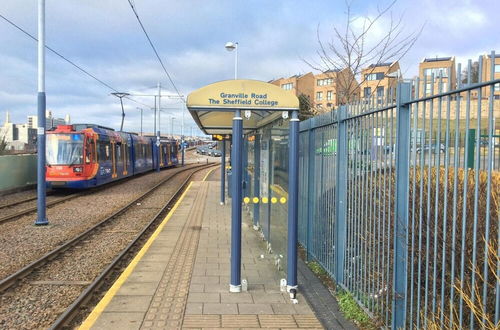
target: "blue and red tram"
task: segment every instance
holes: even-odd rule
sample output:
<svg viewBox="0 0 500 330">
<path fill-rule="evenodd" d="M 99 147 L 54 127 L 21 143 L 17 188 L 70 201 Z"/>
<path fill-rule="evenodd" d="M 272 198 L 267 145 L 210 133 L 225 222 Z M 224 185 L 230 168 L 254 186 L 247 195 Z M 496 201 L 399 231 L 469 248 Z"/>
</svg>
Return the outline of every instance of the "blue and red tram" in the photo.
<svg viewBox="0 0 500 330">
<path fill-rule="evenodd" d="M 83 189 L 98 186 L 127 177 L 155 169 L 158 163 L 160 168 L 170 167 L 178 164 L 178 145 L 176 141 L 160 139 L 159 146 L 155 137 L 147 137 L 125 132 L 119 132 L 98 125 L 80 124 L 74 125 L 60 125 L 55 129 L 47 132 L 46 153 L 46 176 L 47 180 L 53 188 L 61 187 L 66 188 Z"/>
</svg>

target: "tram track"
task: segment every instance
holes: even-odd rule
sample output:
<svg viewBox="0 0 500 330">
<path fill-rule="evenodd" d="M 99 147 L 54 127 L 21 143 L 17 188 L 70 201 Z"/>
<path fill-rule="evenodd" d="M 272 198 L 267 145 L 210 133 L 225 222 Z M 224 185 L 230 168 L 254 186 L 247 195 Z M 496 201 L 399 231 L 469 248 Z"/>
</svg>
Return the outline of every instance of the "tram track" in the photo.
<svg viewBox="0 0 500 330">
<path fill-rule="evenodd" d="M 15 220 L 20 217 L 37 211 L 37 206 L 32 206 L 10 214 L 0 217 L 0 224 L 6 222 Z M 74 193 L 54 200 L 47 201 L 46 207 L 51 207 L 64 202 L 81 196 L 84 193 L 82 192 L 78 193 Z M 37 197 L 31 197 L 24 200 L 14 202 L 6 205 L 0 206 L 0 211 L 3 213 L 5 209 L 16 207 L 23 204 L 37 200 Z"/>
<path fill-rule="evenodd" d="M 133 176 L 124 178 L 118 181 L 112 182 L 105 185 L 78 192 L 74 192 L 70 194 L 60 198 L 52 200 L 47 200 L 46 207 L 49 208 L 62 203 L 90 193 L 96 193 L 114 186 L 122 184 L 132 179 L 145 175 L 149 174 L 151 172 L 146 172 L 138 175 Z M 15 212 L 1 216 L 0 219 L 0 224 L 8 222 L 13 221 L 23 216 L 36 212 L 37 208 L 36 204 L 34 206 L 28 207 Z M 23 204 L 35 201 L 36 202 L 37 198 L 36 196 L 20 200 L 19 200 L 6 204 L 0 206 L 0 214 L 5 214 L 6 210 L 11 208 L 18 207 Z M 56 195 L 60 193 L 53 190 L 47 192 L 47 197 Z M 168 170 L 172 168 L 167 168 L 164 170 Z"/>
<path fill-rule="evenodd" d="M 80 293 L 68 310 L 65 311 L 54 325 L 55 329 L 62 326 L 75 316 L 75 312 L 82 305 L 103 282 L 123 258 L 130 254 L 151 230 L 180 194 L 196 172 L 214 166 L 214 164 L 209 164 L 187 168 L 172 174 L 131 202 L 104 219 L 89 229 L 6 278 L 0 282 L 0 291 L 3 304 L 5 299 L 18 302 L 23 300 L 22 295 L 33 291 L 31 287 L 52 286 L 58 290 L 67 285 L 74 294 L 75 286 Z M 111 263 L 107 262 L 103 271 L 87 286 L 88 278 L 76 280 L 73 275 L 59 274 L 60 269 L 67 268 L 65 264 L 78 259 L 78 254 L 102 243 L 99 238 L 116 235 L 122 240 L 131 235 L 133 233 L 134 238 L 128 241 L 126 248 L 115 254 Z M 120 229 L 119 221 L 126 223 L 126 217 L 141 210 L 140 205 L 147 204 L 148 199 L 153 193 L 162 189 L 167 184 L 179 179 L 183 179 L 178 188 L 158 210 L 151 208 L 145 208 L 150 212 L 155 213 L 151 220 L 139 230 L 135 229 L 126 230 Z M 28 321 L 22 326 L 33 327 L 46 327 L 47 324 L 34 324 Z M 0 319 L 0 327 L 8 325 L 5 321 Z M 38 298 L 43 302 L 44 297 Z M 94 247 L 97 252 L 99 247 Z M 82 290 L 82 286 L 87 288 Z M 0 310 L 0 314 L 5 311 Z"/>
</svg>

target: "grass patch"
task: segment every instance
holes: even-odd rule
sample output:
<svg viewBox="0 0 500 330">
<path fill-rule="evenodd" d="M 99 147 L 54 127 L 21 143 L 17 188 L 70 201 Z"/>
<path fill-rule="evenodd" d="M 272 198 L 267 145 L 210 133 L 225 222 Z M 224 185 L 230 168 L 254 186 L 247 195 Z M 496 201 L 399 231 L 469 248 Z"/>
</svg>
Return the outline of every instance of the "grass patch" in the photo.
<svg viewBox="0 0 500 330">
<path fill-rule="evenodd" d="M 358 304 L 352 295 L 346 291 L 336 288 L 335 283 L 326 270 L 316 261 L 309 262 L 306 262 L 309 268 L 322 282 L 329 290 L 339 303 L 339 308 L 345 318 L 353 322 L 361 329 L 378 329 L 378 328 L 368 315 Z M 305 252 L 301 246 L 299 249 L 299 255 L 304 258 Z"/>
<path fill-rule="evenodd" d="M 377 329 L 377 328 L 370 318 L 358 304 L 352 295 L 348 292 L 344 290 L 337 290 L 336 297 L 339 304 L 340 310 L 347 319 L 352 321 L 362 329 Z"/>
</svg>

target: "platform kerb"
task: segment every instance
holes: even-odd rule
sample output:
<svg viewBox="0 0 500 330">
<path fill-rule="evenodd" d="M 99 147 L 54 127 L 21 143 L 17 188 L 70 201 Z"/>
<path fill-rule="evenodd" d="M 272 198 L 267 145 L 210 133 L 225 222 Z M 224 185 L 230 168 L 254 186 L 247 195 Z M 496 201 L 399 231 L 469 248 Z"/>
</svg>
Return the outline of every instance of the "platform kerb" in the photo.
<svg viewBox="0 0 500 330">
<path fill-rule="evenodd" d="M 122 329 L 185 328 L 229 328 L 250 327 L 323 328 L 302 295 L 298 294 L 299 304 L 292 304 L 287 293 L 280 292 L 279 282 L 281 277 L 274 265 L 274 259 L 265 252 L 265 244 L 253 229 L 251 220 L 245 217 L 242 229 L 242 278 L 248 279 L 248 292 L 228 293 L 230 278 L 230 205 L 219 206 L 220 181 L 206 181 L 194 182 L 173 214 L 136 266 L 130 273 L 114 296 L 105 298 L 110 302 L 97 316 L 94 324 L 84 323 L 83 328 L 103 329 L 116 328 Z M 207 180 L 218 180 L 220 176 L 216 170 Z"/>
</svg>

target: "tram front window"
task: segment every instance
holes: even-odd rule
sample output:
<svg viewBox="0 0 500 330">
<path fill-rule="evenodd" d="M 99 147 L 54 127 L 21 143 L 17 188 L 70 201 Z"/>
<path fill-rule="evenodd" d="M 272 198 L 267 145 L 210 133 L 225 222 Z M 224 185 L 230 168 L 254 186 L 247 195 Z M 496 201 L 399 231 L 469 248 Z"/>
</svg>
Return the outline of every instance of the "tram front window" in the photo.
<svg viewBox="0 0 500 330">
<path fill-rule="evenodd" d="M 74 165 L 83 164 L 83 134 L 47 134 L 46 151 L 46 161 L 48 165 Z"/>
</svg>

